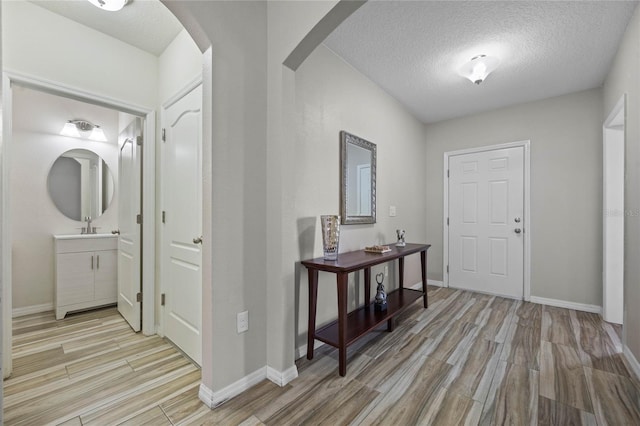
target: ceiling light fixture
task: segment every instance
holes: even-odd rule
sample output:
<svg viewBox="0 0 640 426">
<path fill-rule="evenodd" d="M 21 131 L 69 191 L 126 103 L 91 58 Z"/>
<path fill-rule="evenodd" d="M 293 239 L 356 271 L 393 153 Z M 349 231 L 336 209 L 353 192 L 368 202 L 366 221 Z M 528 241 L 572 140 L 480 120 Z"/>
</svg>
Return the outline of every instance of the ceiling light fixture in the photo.
<svg viewBox="0 0 640 426">
<path fill-rule="evenodd" d="M 61 135 L 66 136 L 80 138 L 84 136 L 79 132 L 91 132 L 87 138 L 94 141 L 103 142 L 107 142 L 106 136 L 103 130 L 99 126 L 85 120 L 70 120 L 66 122 L 63 128 L 60 132 Z"/>
<path fill-rule="evenodd" d="M 460 75 L 468 79 L 472 82 L 478 85 L 483 82 L 490 73 L 496 69 L 500 62 L 497 58 L 484 55 L 478 55 L 473 58 L 462 66 L 459 71 Z"/>
<path fill-rule="evenodd" d="M 87 0 L 92 4 L 97 7 L 103 10 L 112 11 L 118 11 L 122 9 L 128 2 L 128 0 Z"/>
</svg>

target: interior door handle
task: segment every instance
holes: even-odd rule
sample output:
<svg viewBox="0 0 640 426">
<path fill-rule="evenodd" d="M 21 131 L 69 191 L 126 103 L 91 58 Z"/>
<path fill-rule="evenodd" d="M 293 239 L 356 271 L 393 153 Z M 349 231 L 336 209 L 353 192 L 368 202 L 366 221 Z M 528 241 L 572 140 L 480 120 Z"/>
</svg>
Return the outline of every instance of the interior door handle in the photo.
<svg viewBox="0 0 640 426">
<path fill-rule="evenodd" d="M 110 232 L 114 235 L 120 235 L 120 233 L 119 229 L 117 230 L 113 230 Z"/>
<path fill-rule="evenodd" d="M 202 236 L 198 237 L 197 237 L 193 239 L 193 243 L 196 244 L 202 244 Z"/>
<path fill-rule="evenodd" d="M 522 232 L 520 228 L 515 228 L 515 233 L 520 234 Z"/>
</svg>

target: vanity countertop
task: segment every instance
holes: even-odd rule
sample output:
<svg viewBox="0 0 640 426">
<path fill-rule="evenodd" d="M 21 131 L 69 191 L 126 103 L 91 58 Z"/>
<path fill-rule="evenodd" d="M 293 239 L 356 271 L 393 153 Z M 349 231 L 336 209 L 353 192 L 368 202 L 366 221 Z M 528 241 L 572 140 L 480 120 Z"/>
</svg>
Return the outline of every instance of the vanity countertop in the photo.
<svg viewBox="0 0 640 426">
<path fill-rule="evenodd" d="M 103 238 L 117 238 L 117 235 L 111 234 L 64 234 L 62 235 L 53 235 L 53 238 L 58 240 L 77 239 Z"/>
</svg>

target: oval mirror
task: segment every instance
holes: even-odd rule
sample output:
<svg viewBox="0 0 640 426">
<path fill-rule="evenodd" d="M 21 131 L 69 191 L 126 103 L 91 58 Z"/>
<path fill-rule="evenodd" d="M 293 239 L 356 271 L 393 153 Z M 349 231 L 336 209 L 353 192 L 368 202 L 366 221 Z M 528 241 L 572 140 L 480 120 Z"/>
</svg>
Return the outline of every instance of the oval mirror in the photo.
<svg viewBox="0 0 640 426">
<path fill-rule="evenodd" d="M 60 212 L 69 218 L 78 221 L 83 221 L 85 217 L 97 218 L 104 213 L 111 203 L 114 192 L 114 181 L 110 170 L 102 158 L 92 151 L 81 149 L 74 149 L 65 152 L 56 159 L 49 172 L 47 185 L 50 197 Z"/>
</svg>

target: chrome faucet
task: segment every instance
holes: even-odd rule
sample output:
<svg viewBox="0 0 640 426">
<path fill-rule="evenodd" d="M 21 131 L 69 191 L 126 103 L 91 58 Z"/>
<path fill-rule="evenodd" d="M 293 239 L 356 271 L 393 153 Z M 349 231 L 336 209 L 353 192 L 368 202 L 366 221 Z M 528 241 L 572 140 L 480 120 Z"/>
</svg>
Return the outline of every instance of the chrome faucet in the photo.
<svg viewBox="0 0 640 426">
<path fill-rule="evenodd" d="M 86 216 L 85 219 L 85 220 L 87 223 L 86 229 L 84 226 L 82 229 L 81 233 L 84 234 L 95 234 L 96 232 L 96 228 L 91 226 L 92 222 L 92 218 L 90 216 Z"/>
</svg>

